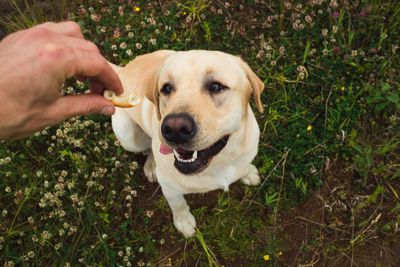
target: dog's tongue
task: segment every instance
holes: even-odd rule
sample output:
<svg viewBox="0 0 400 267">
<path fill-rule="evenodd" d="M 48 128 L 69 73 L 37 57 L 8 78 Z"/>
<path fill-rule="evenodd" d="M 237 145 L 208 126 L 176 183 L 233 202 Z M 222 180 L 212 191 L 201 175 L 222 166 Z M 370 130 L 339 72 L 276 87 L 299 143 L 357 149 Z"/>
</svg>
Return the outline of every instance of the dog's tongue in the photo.
<svg viewBox="0 0 400 267">
<path fill-rule="evenodd" d="M 160 149 L 160 153 L 165 154 L 163 155 L 167 155 L 174 152 L 173 151 L 170 147 L 169 147 L 166 145 L 162 143 L 161 142 Z"/>
</svg>

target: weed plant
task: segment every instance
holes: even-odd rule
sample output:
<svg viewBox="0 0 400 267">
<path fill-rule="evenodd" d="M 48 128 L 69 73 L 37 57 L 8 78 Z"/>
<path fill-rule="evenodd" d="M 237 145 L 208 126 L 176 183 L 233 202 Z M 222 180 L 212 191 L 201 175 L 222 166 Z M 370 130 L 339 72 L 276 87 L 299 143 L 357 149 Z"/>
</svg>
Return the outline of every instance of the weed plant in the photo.
<svg viewBox="0 0 400 267">
<path fill-rule="evenodd" d="M 155 186 L 146 182 L 141 171 L 141 157 L 123 150 L 112 132 L 109 118 L 101 116 L 76 117 L 53 127 L 47 128 L 23 140 L 0 142 L 0 259 L 5 265 L 106 266 L 251 266 L 337 263 L 349 256 L 376 236 L 381 236 L 387 246 L 398 241 L 400 173 L 399 162 L 399 40 L 400 4 L 396 1 L 338 1 L 334 0 L 288 1 L 138 1 L 124 0 L 96 1 L 81 0 L 72 2 L 68 8 L 68 18 L 79 23 L 86 38 L 96 43 L 105 57 L 113 63 L 124 65 L 139 55 L 161 49 L 185 50 L 192 49 L 219 50 L 241 56 L 266 84 L 262 98 L 266 112 L 256 114 L 262 134 L 256 164 L 264 180 L 259 187 L 234 186 L 234 194 L 217 192 L 214 203 L 197 206 L 196 196 L 189 199 L 198 222 L 196 237 L 185 241 L 172 225 L 171 214 L 165 200 Z M 331 225 L 322 224 L 309 243 L 297 247 L 297 251 L 290 248 L 287 235 L 283 232 L 286 214 L 317 193 L 321 187 L 329 187 L 329 195 L 324 201 L 327 214 L 332 217 L 341 202 L 350 209 L 336 211 L 342 216 Z M 70 80 L 62 91 L 66 94 L 87 92 L 88 85 Z M 353 190 L 345 190 L 342 185 L 332 188 L 331 182 L 340 171 L 348 177 Z M 346 234 L 339 243 L 331 234 L 333 229 Z M 14 18 L 11 29 L 18 29 L 17 25 L 33 26 Z"/>
</svg>

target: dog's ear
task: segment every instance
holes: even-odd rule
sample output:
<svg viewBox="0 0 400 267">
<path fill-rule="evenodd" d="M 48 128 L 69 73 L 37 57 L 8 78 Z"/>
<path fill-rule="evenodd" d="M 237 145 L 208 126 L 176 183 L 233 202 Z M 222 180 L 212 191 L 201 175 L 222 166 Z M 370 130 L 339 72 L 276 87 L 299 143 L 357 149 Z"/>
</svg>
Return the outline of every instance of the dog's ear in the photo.
<svg viewBox="0 0 400 267">
<path fill-rule="evenodd" d="M 261 94 L 263 91 L 265 86 L 263 82 L 260 79 L 252 70 L 248 65 L 248 64 L 243 61 L 240 57 L 237 57 L 238 61 L 239 61 L 242 68 L 244 70 L 252 88 L 252 93 L 255 100 L 257 109 L 261 114 L 264 111 L 261 100 Z"/>
<path fill-rule="evenodd" d="M 159 67 L 164 61 L 167 57 L 176 52 L 169 50 L 160 50 L 155 52 L 143 55 L 137 57 L 126 66 L 123 71 L 119 72 L 121 78 L 122 75 L 126 80 L 132 79 L 132 72 L 138 80 L 133 83 L 141 87 L 140 89 L 144 91 L 144 96 L 154 104 L 156 108 L 157 113 L 157 117 L 160 121 L 161 117 L 159 106 L 159 95 L 157 85 L 158 81 Z"/>
<path fill-rule="evenodd" d="M 160 50 L 147 55 L 147 57 L 142 59 L 146 61 L 146 65 L 150 65 L 152 67 L 144 69 L 143 78 L 148 85 L 145 89 L 145 95 L 156 107 L 158 121 L 161 117 L 159 105 L 159 99 L 158 84 L 159 68 L 166 58 L 167 57 L 176 52 L 169 50 Z"/>
</svg>

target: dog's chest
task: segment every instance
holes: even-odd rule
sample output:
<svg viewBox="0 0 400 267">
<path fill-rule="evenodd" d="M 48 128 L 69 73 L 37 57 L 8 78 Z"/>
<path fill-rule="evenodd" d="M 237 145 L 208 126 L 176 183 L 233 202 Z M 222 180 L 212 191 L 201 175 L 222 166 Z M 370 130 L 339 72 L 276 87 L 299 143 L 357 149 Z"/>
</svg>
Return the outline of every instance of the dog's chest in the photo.
<svg viewBox="0 0 400 267">
<path fill-rule="evenodd" d="M 229 185 L 234 182 L 239 178 L 236 167 L 232 165 L 228 165 L 218 168 L 210 168 L 203 172 L 199 174 L 187 176 L 181 174 L 173 168 L 165 169 L 160 166 L 157 167 L 157 175 L 159 183 L 166 186 L 175 188 L 175 190 L 179 191 L 184 194 L 193 193 L 203 193 L 211 191 L 218 189 L 222 189 L 226 192 L 229 188 Z"/>
</svg>

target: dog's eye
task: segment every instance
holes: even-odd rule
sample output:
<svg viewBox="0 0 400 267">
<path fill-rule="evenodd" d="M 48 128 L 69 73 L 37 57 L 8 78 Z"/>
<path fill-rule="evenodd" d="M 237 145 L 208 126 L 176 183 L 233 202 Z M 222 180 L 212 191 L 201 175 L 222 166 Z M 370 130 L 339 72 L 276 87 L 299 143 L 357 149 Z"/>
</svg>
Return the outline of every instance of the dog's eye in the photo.
<svg viewBox="0 0 400 267">
<path fill-rule="evenodd" d="M 167 84 L 164 84 L 161 90 L 160 89 L 161 93 L 163 93 L 165 95 L 169 95 L 173 89 L 173 88 L 169 83 L 165 83 Z"/>
<path fill-rule="evenodd" d="M 218 93 L 222 91 L 227 88 L 229 88 L 217 82 L 214 82 L 210 84 L 208 90 L 212 93 Z"/>
</svg>

